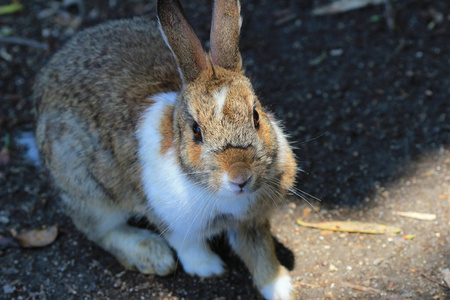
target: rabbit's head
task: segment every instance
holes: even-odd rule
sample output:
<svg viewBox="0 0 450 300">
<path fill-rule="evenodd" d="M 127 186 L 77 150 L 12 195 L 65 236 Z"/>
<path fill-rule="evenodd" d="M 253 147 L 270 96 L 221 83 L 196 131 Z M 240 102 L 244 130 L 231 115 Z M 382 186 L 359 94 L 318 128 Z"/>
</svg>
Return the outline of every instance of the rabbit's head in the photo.
<svg viewBox="0 0 450 300">
<path fill-rule="evenodd" d="M 182 169 L 193 181 L 222 197 L 236 197 L 254 195 L 269 194 L 272 199 L 281 198 L 287 188 L 291 188 L 295 175 L 295 163 L 291 150 L 285 141 L 282 132 L 271 115 L 264 110 L 255 94 L 250 81 L 244 74 L 238 44 L 241 21 L 239 0 L 217 0 L 214 5 L 211 32 L 211 54 L 205 53 L 198 38 L 189 24 L 178 1 L 158 1 L 158 17 L 163 35 L 178 63 L 180 74 L 183 80 L 183 87 L 175 106 L 173 125 L 173 139 Z"/>
</svg>

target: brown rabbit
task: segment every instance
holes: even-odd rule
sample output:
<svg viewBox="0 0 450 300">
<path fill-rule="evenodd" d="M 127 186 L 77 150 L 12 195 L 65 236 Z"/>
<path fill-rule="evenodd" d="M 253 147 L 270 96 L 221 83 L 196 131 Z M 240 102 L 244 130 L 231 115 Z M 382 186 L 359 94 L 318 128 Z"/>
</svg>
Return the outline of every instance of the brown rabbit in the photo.
<svg viewBox="0 0 450 300">
<path fill-rule="evenodd" d="M 175 249 L 186 272 L 193 275 L 210 276 L 224 273 L 224 265 L 220 258 L 208 248 L 206 240 L 217 233 L 226 232 L 233 249 L 247 265 L 259 290 L 266 299 L 290 299 L 292 287 L 289 273 L 276 259 L 268 218 L 276 205 L 282 202 L 285 194 L 294 184 L 296 169 L 293 153 L 279 125 L 272 115 L 263 109 L 243 71 L 238 45 L 240 26 L 240 5 L 238 0 L 218 0 L 214 2 L 210 54 L 206 54 L 177 0 L 158 0 L 158 22 L 140 18 L 111 22 L 80 32 L 58 52 L 38 76 L 34 92 L 38 110 L 37 127 L 37 142 L 44 162 L 61 192 L 61 196 L 74 223 L 90 239 L 111 253 L 127 268 L 150 274 L 167 275 L 175 269 L 175 261 L 170 248 Z M 160 230 L 159 234 L 127 225 L 127 220 L 134 215 L 144 216 Z"/>
</svg>

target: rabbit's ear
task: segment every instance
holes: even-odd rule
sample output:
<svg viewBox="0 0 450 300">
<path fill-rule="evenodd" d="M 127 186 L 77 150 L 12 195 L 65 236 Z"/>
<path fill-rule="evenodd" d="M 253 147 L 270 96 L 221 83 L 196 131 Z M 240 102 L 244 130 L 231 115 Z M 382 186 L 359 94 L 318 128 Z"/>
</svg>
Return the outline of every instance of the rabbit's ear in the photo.
<svg viewBox="0 0 450 300">
<path fill-rule="evenodd" d="M 161 32 L 167 44 L 172 51 L 177 60 L 182 77 L 186 82 L 190 82 L 196 79 L 202 71 L 207 69 L 208 65 L 205 53 L 199 40 L 192 27 L 188 21 L 179 0 L 158 0 L 157 4 L 158 18 Z"/>
<path fill-rule="evenodd" d="M 242 61 L 239 49 L 239 38 L 241 22 L 242 22 L 240 15 L 240 5 L 239 0 L 215 0 L 214 2 L 212 24 L 210 38 L 210 43 L 212 62 L 220 67 L 231 70 L 240 70 L 242 67 Z"/>
</svg>

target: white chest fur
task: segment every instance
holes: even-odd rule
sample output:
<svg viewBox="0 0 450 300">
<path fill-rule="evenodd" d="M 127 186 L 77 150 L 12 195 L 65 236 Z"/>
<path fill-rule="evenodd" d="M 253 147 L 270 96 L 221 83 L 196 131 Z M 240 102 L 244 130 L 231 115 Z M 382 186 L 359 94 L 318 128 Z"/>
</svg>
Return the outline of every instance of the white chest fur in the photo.
<svg viewBox="0 0 450 300">
<path fill-rule="evenodd" d="M 164 154 L 160 154 L 161 141 L 160 124 L 166 108 L 175 104 L 176 92 L 158 94 L 151 98 L 155 103 L 142 114 L 142 121 L 136 135 L 139 143 L 139 156 L 142 169 L 142 181 L 148 204 L 165 223 L 169 230 L 181 238 L 185 238 L 190 235 L 204 236 L 216 233 L 209 232 L 211 221 L 219 215 L 228 214 L 238 219 L 245 215 L 251 201 L 242 197 L 234 198 L 223 198 L 200 186 L 190 180 L 183 172 L 177 161 L 175 152 L 172 148 Z"/>
</svg>

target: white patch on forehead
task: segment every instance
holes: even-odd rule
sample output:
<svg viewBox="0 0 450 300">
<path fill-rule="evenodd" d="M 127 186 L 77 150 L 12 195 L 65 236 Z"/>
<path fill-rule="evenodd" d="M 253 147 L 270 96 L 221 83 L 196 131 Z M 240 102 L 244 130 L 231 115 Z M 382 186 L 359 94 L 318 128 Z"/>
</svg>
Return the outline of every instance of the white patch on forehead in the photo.
<svg viewBox="0 0 450 300">
<path fill-rule="evenodd" d="M 221 114 L 226 103 L 226 98 L 228 90 L 228 87 L 225 86 L 218 90 L 219 91 L 214 92 L 213 97 L 216 103 L 216 116 L 218 116 Z"/>
</svg>

